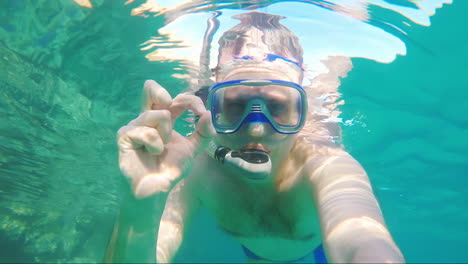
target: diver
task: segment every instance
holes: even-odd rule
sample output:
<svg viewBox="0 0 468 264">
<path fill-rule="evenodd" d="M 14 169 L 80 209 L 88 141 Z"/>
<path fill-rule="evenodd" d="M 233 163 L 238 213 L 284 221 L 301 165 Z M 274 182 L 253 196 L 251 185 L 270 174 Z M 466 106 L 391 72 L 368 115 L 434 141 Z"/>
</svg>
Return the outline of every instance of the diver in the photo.
<svg viewBox="0 0 468 264">
<path fill-rule="evenodd" d="M 141 114 L 118 132 L 119 164 L 130 185 L 128 195 L 125 199 L 107 250 L 105 262 L 171 262 L 183 241 L 185 228 L 198 208 L 205 207 L 214 217 L 219 227 L 238 240 L 249 262 L 254 263 L 283 262 L 330 263 L 403 263 L 404 258 L 386 226 L 380 209 L 365 171 L 355 159 L 328 138 L 303 130 L 304 124 L 308 122 L 308 99 L 302 83 L 304 77 L 302 50 L 297 37 L 280 22 L 281 16 L 255 12 L 250 12 L 235 16 L 240 22 L 221 36 L 217 67 L 214 71 L 216 83 L 207 89 L 206 106 L 201 97 L 186 92 L 172 98 L 166 90 L 154 81 L 145 81 Z M 173 130 L 174 121 L 187 109 L 200 116 L 195 132 L 189 137 L 184 137 Z"/>
</svg>

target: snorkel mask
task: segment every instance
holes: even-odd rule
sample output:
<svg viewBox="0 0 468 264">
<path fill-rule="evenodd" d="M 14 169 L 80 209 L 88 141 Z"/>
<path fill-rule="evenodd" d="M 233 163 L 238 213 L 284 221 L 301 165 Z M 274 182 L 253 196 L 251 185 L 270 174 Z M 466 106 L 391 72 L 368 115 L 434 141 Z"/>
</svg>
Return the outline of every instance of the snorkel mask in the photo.
<svg viewBox="0 0 468 264">
<path fill-rule="evenodd" d="M 211 112 L 212 122 L 217 133 L 224 134 L 234 134 L 244 125 L 250 123 L 268 123 L 279 134 L 294 134 L 300 131 L 305 123 L 307 110 L 307 100 L 305 92 L 302 86 L 292 82 L 277 80 L 262 79 L 256 80 L 247 79 L 243 80 L 235 80 L 219 83 L 211 87 L 208 94 L 208 108 Z M 267 153 L 262 150 L 253 149 L 234 151 L 226 147 L 212 145 L 210 152 L 212 157 L 223 163 L 227 163 L 242 169 L 250 179 L 262 179 L 268 176 L 271 170 L 271 161 Z"/>
<path fill-rule="evenodd" d="M 303 88 L 298 84 L 286 81 L 278 80 L 264 80 L 236 80 L 219 83 L 211 87 L 208 94 L 208 108 L 211 112 L 213 125 L 217 132 L 223 134 L 230 134 L 234 133 L 241 128 L 243 124 L 255 122 L 266 123 L 270 124 L 275 131 L 282 134 L 294 134 L 300 131 L 305 122 L 307 110 L 307 99 Z"/>
</svg>

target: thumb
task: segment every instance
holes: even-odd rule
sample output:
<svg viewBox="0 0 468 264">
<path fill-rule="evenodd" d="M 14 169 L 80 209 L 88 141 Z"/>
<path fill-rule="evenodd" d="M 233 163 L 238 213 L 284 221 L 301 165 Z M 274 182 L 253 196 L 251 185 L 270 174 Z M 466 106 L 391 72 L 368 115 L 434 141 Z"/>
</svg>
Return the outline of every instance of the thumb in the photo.
<svg viewBox="0 0 468 264">
<path fill-rule="evenodd" d="M 205 144 L 212 140 L 213 138 L 216 134 L 216 132 L 213 126 L 211 116 L 211 112 L 209 111 L 205 111 L 201 116 L 198 122 L 195 133 L 193 133 L 193 134 L 189 139 L 194 146 L 195 146 L 197 150 L 202 149 L 203 149 Z"/>
</svg>

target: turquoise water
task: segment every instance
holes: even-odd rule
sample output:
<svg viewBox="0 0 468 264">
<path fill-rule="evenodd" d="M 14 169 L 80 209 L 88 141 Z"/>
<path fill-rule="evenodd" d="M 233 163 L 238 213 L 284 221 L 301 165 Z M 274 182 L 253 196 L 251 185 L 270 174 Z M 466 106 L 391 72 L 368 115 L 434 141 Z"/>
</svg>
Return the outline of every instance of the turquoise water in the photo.
<svg viewBox="0 0 468 264">
<path fill-rule="evenodd" d="M 119 204 L 119 176 L 115 131 L 135 117 L 139 110 L 139 98 L 144 79 L 156 79 L 174 95 L 189 86 L 188 80 L 173 77 L 187 72 L 183 61 L 148 61 L 139 46 L 155 35 L 167 17 L 160 16 L 152 19 L 128 15 L 137 2 L 125 7 L 121 1 L 93 1 L 94 9 L 81 8 L 71 1 L 5 1 L 0 3 L 0 262 L 97 262 L 101 260 Z M 464 12 L 468 7 L 467 1 L 456 1 L 451 5 L 446 5 L 431 19 L 431 27 L 415 25 L 405 28 L 407 56 L 399 56 L 391 63 L 385 64 L 366 59 L 353 59 L 353 68 L 339 88 L 345 103 L 341 108 L 343 121 L 343 142 L 349 152 L 361 162 L 368 172 L 391 232 L 410 263 L 468 262 L 468 232 L 464 225 L 468 222 L 466 185 L 468 139 L 464 138 L 468 129 L 467 110 L 468 82 L 465 78 L 468 67 L 465 39 L 468 33 Z M 244 262 L 238 243 L 214 228 L 212 220 L 203 213 L 198 216 L 178 257 L 177 261 Z M 179 130 L 188 131 L 181 121 L 177 126 Z M 390 14 L 388 20 L 400 19 Z"/>
</svg>

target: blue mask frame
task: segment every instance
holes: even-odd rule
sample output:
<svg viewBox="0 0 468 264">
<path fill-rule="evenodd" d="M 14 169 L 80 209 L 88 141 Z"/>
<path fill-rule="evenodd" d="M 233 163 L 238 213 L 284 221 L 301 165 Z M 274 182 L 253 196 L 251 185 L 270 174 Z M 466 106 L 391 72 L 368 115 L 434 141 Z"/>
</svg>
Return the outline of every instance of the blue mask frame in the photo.
<svg viewBox="0 0 468 264">
<path fill-rule="evenodd" d="M 253 123 L 257 122 L 270 124 L 275 131 L 281 134 L 293 134 L 297 133 L 301 130 L 305 123 L 307 112 L 307 97 L 303 87 L 301 85 L 291 82 L 281 80 L 263 79 L 241 79 L 218 83 L 211 87 L 208 94 L 208 108 L 211 112 L 213 124 L 216 131 L 221 134 L 231 134 L 237 131 L 246 123 Z M 298 91 L 300 95 L 299 110 L 300 108 L 299 121 L 294 125 L 290 125 L 278 124 L 271 116 L 264 103 L 260 102 L 255 99 L 249 101 L 242 117 L 235 124 L 228 126 L 221 126 L 216 121 L 216 113 L 214 109 L 215 92 L 220 89 L 237 85 L 256 86 L 260 86 L 273 85 L 271 84 L 292 88 Z"/>
</svg>

